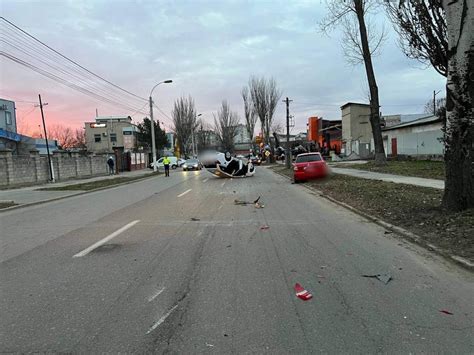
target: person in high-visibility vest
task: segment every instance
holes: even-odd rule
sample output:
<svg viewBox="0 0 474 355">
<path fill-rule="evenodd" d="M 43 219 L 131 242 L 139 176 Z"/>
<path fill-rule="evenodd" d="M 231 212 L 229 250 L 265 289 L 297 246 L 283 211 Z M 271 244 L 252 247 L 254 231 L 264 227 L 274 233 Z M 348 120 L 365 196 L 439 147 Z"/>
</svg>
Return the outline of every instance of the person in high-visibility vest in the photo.
<svg viewBox="0 0 474 355">
<path fill-rule="evenodd" d="M 164 157 L 163 162 L 164 167 L 165 171 L 165 177 L 169 177 L 169 171 L 170 163 L 170 159 L 168 157 Z"/>
</svg>

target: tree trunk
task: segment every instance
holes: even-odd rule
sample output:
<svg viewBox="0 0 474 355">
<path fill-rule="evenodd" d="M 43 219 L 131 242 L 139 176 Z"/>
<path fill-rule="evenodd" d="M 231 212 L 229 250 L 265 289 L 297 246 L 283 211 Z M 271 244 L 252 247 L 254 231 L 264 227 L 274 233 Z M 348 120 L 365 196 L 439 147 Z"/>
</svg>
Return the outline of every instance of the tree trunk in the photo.
<svg viewBox="0 0 474 355">
<path fill-rule="evenodd" d="M 474 23 L 474 5 L 468 0 L 461 1 L 443 0 L 443 6 L 446 16 L 448 35 L 448 69 L 446 111 L 446 138 L 445 161 L 446 171 L 445 190 L 443 198 L 443 206 L 450 210 L 458 211 L 474 207 L 473 176 L 473 152 L 474 122 L 473 104 L 474 98 L 474 47 L 473 43 Z"/>
<path fill-rule="evenodd" d="M 370 93 L 370 121 L 373 134 L 375 153 L 375 161 L 376 165 L 382 165 L 386 164 L 386 158 L 383 143 L 381 126 L 380 125 L 379 109 L 380 107 L 379 102 L 378 89 L 372 63 L 364 16 L 364 9 L 363 0 L 354 0 L 354 3 L 359 25 L 360 34 L 364 61 L 369 87 Z"/>
</svg>

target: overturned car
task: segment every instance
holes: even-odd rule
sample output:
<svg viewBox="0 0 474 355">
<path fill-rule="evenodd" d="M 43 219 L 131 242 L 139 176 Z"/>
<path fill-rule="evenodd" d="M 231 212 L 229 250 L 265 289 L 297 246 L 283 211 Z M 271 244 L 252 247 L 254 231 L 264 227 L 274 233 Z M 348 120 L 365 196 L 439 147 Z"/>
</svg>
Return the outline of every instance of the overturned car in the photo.
<svg viewBox="0 0 474 355">
<path fill-rule="evenodd" d="M 232 157 L 230 153 L 226 152 L 227 153 L 218 153 L 214 155 L 214 159 L 209 159 L 209 157 L 202 161 L 206 170 L 207 170 L 216 176 L 225 178 L 242 177 L 246 177 L 253 176 L 255 172 L 255 168 L 251 161 L 244 162 L 243 160 Z"/>
</svg>

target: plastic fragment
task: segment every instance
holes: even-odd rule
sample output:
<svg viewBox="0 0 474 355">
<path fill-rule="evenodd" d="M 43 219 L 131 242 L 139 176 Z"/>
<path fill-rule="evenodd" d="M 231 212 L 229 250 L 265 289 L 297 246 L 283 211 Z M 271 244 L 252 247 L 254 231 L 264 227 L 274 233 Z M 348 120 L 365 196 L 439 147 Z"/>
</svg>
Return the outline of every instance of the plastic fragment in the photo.
<svg viewBox="0 0 474 355">
<path fill-rule="evenodd" d="M 305 301 L 310 300 L 313 296 L 310 292 L 305 289 L 298 283 L 296 283 L 294 287 L 296 294 L 297 297 Z"/>
<path fill-rule="evenodd" d="M 363 277 L 372 278 L 377 278 L 377 279 L 385 284 L 387 284 L 393 279 L 390 274 L 376 274 L 372 275 L 362 275 Z"/>
<path fill-rule="evenodd" d="M 264 225 L 259 228 L 262 230 L 268 230 L 270 227 L 268 225 Z"/>
<path fill-rule="evenodd" d="M 453 313 L 444 309 L 443 309 L 441 310 L 440 311 L 440 312 L 448 315 L 453 315 Z"/>
<path fill-rule="evenodd" d="M 200 219 L 198 218 L 192 217 L 191 220 L 194 221 L 200 221 Z"/>
</svg>

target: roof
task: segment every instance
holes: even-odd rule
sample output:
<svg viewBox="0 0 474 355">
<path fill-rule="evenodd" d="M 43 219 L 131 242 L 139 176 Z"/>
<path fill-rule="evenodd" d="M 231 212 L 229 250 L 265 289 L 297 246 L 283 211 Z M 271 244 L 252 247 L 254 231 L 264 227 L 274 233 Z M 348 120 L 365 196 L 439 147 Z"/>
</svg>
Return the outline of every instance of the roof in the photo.
<svg viewBox="0 0 474 355">
<path fill-rule="evenodd" d="M 343 109 L 347 106 L 352 105 L 356 105 L 368 107 L 371 105 L 363 103 L 348 102 L 347 103 L 341 106 L 340 108 Z"/>
<path fill-rule="evenodd" d="M 426 116 L 425 114 L 425 117 L 423 117 L 407 122 L 403 122 L 399 124 L 385 128 L 384 127 L 383 131 L 387 131 L 396 129 L 401 128 L 413 126 L 417 126 L 430 124 L 443 121 L 442 120 L 442 118 L 434 115 L 430 115 Z"/>
</svg>

